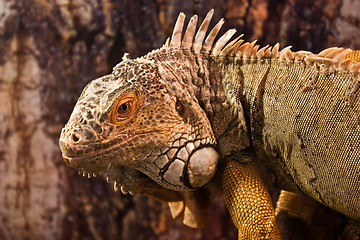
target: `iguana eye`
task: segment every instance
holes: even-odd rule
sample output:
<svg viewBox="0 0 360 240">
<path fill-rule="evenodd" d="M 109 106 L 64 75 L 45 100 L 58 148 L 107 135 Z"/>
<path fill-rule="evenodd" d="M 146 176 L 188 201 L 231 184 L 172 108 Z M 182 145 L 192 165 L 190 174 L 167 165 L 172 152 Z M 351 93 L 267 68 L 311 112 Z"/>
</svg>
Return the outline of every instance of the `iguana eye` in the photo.
<svg viewBox="0 0 360 240">
<path fill-rule="evenodd" d="M 120 105 L 117 111 L 118 113 L 118 114 L 122 115 L 126 115 L 129 111 L 130 112 L 133 106 L 133 101 L 130 101 L 126 102 Z"/>
<path fill-rule="evenodd" d="M 119 97 L 118 98 L 113 105 L 113 107 L 109 115 L 111 122 L 116 123 L 126 122 L 132 118 L 135 114 L 139 107 L 139 100 L 136 94 L 134 93 L 128 93 Z"/>
</svg>

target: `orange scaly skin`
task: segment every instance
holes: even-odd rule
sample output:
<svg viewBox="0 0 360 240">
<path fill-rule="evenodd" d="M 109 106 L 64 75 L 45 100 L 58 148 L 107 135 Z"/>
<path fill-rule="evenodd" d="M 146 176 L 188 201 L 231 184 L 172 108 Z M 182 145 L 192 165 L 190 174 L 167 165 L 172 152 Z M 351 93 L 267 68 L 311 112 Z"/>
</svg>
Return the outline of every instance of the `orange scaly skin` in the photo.
<svg viewBox="0 0 360 240">
<path fill-rule="evenodd" d="M 65 162 L 85 175 L 105 174 L 114 184 L 115 191 L 119 188 L 124 192 L 144 194 L 168 202 L 173 216 L 182 219 L 185 224 L 194 227 L 204 226 L 206 212 L 214 195 L 223 187 L 228 207 L 235 225 L 239 228 L 239 239 L 281 239 L 269 195 L 264 184 L 286 190 L 301 193 L 354 219 L 360 219 L 360 159 L 360 72 L 359 51 L 335 47 L 327 49 L 318 54 L 305 51 L 292 52 L 288 46 L 279 52 L 279 45 L 261 48 L 254 42 L 245 44 L 239 37 L 230 41 L 236 31 L 232 28 L 214 43 L 215 38 L 223 23 L 221 19 L 210 33 L 206 34 L 213 13 L 211 9 L 196 33 L 197 15 L 191 18 L 184 35 L 182 35 L 185 15 L 180 13 L 172 36 L 163 47 L 137 59 L 128 59 L 125 54 L 123 61 L 116 66 L 111 74 L 90 82 L 81 95 L 68 122 L 62 131 L 59 143 Z"/>
</svg>

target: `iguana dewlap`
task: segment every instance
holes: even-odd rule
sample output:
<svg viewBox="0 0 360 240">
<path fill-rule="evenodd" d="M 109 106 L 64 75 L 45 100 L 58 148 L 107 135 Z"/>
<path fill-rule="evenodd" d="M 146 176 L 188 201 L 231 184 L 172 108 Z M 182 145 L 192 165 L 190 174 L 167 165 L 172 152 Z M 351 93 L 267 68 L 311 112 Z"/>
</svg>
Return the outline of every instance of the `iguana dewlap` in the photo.
<svg viewBox="0 0 360 240">
<path fill-rule="evenodd" d="M 195 227 L 201 226 L 211 198 L 219 187 L 217 179 L 222 178 L 227 205 L 235 225 L 239 228 L 239 238 L 256 239 L 279 239 L 280 235 L 276 223 L 270 197 L 263 183 L 283 189 L 304 194 L 354 219 L 360 219 L 360 72 L 359 51 L 341 48 L 329 48 L 317 54 L 305 51 L 292 52 L 288 46 L 279 52 L 279 45 L 260 47 L 255 42 L 245 43 L 238 37 L 231 40 L 236 31 L 231 29 L 213 43 L 224 21 L 222 20 L 206 35 L 213 13 L 211 9 L 196 33 L 197 16 L 192 16 L 183 35 L 185 15 L 180 13 L 171 38 L 162 47 L 136 59 L 125 58 L 113 70 L 111 74 L 94 80 L 85 87 L 68 122 L 61 132 L 60 145 L 65 162 L 85 175 L 104 174 L 114 183 L 115 190 L 120 187 L 123 192 L 141 193 L 169 202 L 173 217 L 182 217 L 185 224 Z"/>
</svg>

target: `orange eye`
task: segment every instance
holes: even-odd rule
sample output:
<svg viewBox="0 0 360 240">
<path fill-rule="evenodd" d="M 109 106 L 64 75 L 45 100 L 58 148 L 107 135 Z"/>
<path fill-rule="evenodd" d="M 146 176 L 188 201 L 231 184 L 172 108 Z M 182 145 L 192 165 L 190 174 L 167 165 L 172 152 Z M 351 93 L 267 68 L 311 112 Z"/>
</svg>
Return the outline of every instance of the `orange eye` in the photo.
<svg viewBox="0 0 360 240">
<path fill-rule="evenodd" d="M 133 106 L 133 101 L 130 101 L 126 102 L 122 104 L 118 107 L 118 111 L 117 109 L 118 114 L 123 115 L 127 115 L 130 111 L 131 113 L 131 110 Z"/>
<path fill-rule="evenodd" d="M 109 115 L 111 122 L 116 123 L 121 123 L 121 122 L 125 123 L 133 117 L 138 109 L 140 104 L 139 105 L 139 100 L 136 94 L 134 93 L 128 93 L 118 97 L 118 98 L 113 105 L 112 110 L 111 110 Z"/>
</svg>

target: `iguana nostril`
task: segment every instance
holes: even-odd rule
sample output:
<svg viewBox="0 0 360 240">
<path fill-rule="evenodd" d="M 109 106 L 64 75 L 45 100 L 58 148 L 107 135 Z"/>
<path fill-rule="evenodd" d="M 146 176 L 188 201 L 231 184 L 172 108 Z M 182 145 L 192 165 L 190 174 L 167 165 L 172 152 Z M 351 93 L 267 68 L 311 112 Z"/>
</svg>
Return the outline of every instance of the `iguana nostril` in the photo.
<svg viewBox="0 0 360 240">
<path fill-rule="evenodd" d="M 81 138 L 78 133 L 74 132 L 71 137 L 71 138 L 74 144 L 75 143 L 79 143 Z"/>
<path fill-rule="evenodd" d="M 71 138 L 70 141 L 74 144 L 79 144 L 84 142 L 82 141 L 91 141 L 96 139 L 95 135 L 89 130 L 85 128 L 83 129 L 77 130 L 72 133 L 70 137 Z"/>
</svg>

